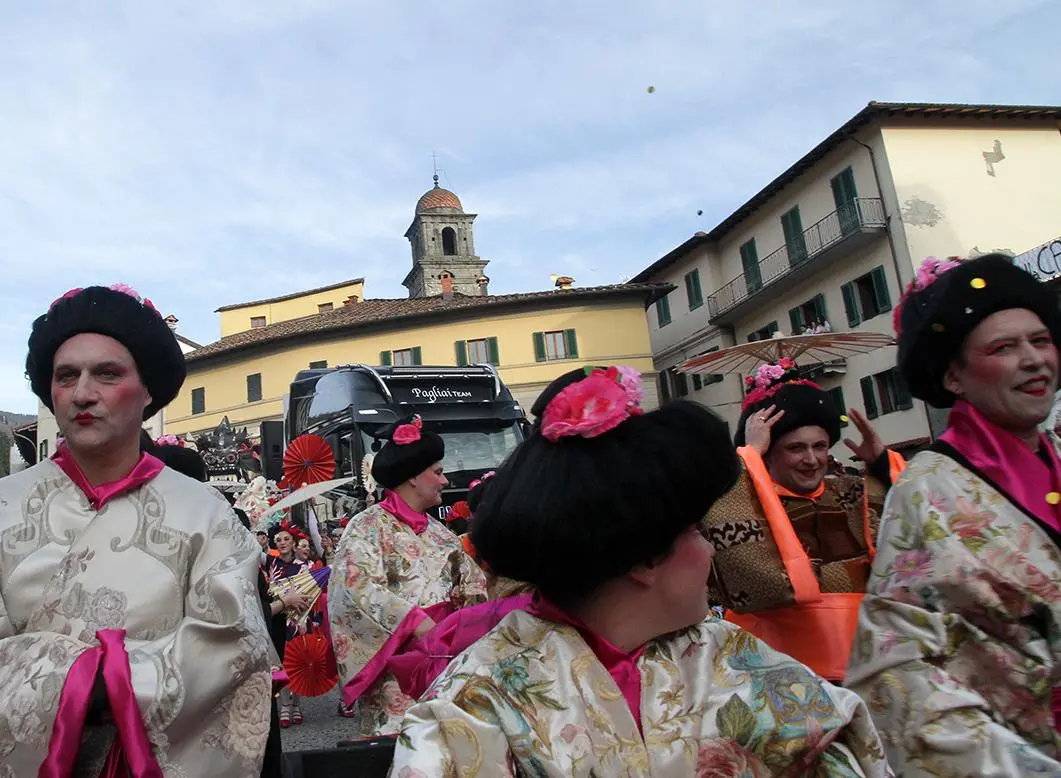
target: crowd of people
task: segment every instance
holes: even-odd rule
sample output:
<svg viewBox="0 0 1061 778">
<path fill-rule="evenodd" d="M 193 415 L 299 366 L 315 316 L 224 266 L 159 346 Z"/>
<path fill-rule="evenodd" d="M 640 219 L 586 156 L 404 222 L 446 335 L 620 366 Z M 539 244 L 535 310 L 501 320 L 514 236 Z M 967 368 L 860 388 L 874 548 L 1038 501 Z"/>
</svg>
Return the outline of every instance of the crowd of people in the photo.
<svg viewBox="0 0 1061 778">
<path fill-rule="evenodd" d="M 286 688 L 273 695 L 273 671 L 295 634 L 319 630 L 331 644 L 351 741 L 391 738 L 394 776 L 1061 776 L 1061 450 L 1053 430 L 1043 431 L 1057 389 L 1061 312 L 1053 292 L 1001 254 L 964 260 L 925 260 L 894 311 L 898 370 L 912 395 L 951 414 L 944 435 L 908 461 L 889 449 L 859 410 L 840 408 L 789 359 L 760 367 L 748 380 L 735 440 L 713 410 L 681 399 L 646 412 L 639 372 L 618 366 L 583 367 L 557 378 L 533 404 L 531 432 L 496 472 L 483 474 L 445 524 L 429 517 L 447 486 L 444 441 L 414 416 L 389 426 L 370 468 L 381 498 L 348 521 L 337 541 L 286 521 L 255 538 L 247 517 L 208 484 L 195 456 L 142 440 L 141 423 L 174 398 L 184 378 L 183 356 L 152 303 L 126 287 L 73 289 L 33 323 L 26 366 L 32 389 L 55 414 L 63 439 L 53 457 L 0 483 L 0 776 L 279 776 L 279 730 L 302 722 L 301 702 Z M 306 596 L 269 584 L 313 570 L 327 577 L 327 596 L 310 616 Z M 859 437 L 843 441 L 862 470 L 845 469 L 830 453 L 849 422 Z"/>
</svg>

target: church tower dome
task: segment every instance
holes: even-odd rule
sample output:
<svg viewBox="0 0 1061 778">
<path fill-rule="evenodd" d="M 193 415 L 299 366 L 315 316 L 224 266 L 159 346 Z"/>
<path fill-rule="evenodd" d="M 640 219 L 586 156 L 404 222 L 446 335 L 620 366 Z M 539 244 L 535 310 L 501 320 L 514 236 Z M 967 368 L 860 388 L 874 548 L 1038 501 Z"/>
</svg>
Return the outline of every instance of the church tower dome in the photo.
<svg viewBox="0 0 1061 778">
<path fill-rule="evenodd" d="M 410 242 L 413 265 L 403 282 L 412 298 L 438 295 L 442 293 L 441 277 L 447 275 L 447 290 L 451 281 L 453 292 L 465 295 L 482 295 L 482 288 L 478 281 L 483 276 L 488 260 L 483 260 L 475 254 L 473 230 L 474 214 L 465 213 L 459 198 L 452 192 L 439 186 L 439 179 L 437 173 L 433 177 L 434 186 L 421 196 L 416 204 L 413 220 L 405 235 Z"/>
</svg>

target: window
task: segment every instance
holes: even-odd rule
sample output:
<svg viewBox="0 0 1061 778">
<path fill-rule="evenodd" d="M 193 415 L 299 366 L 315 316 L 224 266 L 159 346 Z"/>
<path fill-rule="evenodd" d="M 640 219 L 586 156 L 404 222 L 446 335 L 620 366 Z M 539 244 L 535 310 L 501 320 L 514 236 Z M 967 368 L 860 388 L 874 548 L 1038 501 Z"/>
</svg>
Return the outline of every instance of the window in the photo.
<svg viewBox="0 0 1061 778">
<path fill-rule="evenodd" d="M 778 322 L 775 320 L 769 324 L 749 334 L 748 339 L 749 342 L 769 339 L 773 337 L 773 334 L 779 331 Z"/>
<path fill-rule="evenodd" d="M 672 320 L 669 305 L 669 295 L 665 295 L 655 302 L 658 326 L 661 328 L 667 326 Z"/>
<path fill-rule="evenodd" d="M 499 356 L 498 341 L 496 337 L 489 337 L 480 339 L 455 341 L 456 359 L 457 366 L 466 366 L 470 364 L 479 364 L 486 363 L 499 366 Z"/>
<path fill-rule="evenodd" d="M 410 348 L 391 351 L 382 351 L 380 354 L 380 364 L 383 366 L 414 366 L 422 364 L 422 351 L 420 346 Z"/>
<path fill-rule="evenodd" d="M 857 206 L 857 191 L 855 185 L 852 167 L 848 167 L 832 179 L 831 184 L 834 200 L 838 213 L 841 231 L 844 236 L 859 228 L 859 221 Z"/>
<path fill-rule="evenodd" d="M 849 326 L 854 326 L 875 316 L 891 310 L 891 304 L 887 279 L 883 266 L 878 266 L 873 271 L 842 286 L 842 293 Z"/>
<path fill-rule="evenodd" d="M 689 309 L 691 311 L 696 309 L 702 306 L 704 301 L 698 268 L 684 275 Z"/>
<path fill-rule="evenodd" d="M 687 376 L 683 373 L 674 371 L 673 377 L 675 397 L 679 398 L 687 396 L 689 394 Z"/>
<path fill-rule="evenodd" d="M 320 360 L 318 361 L 313 361 L 309 363 L 309 369 L 325 369 L 329 366 L 327 360 Z"/>
<path fill-rule="evenodd" d="M 250 318 L 250 324 L 252 329 L 262 328 L 266 326 L 266 317 L 262 316 L 255 316 Z"/>
<path fill-rule="evenodd" d="M 789 311 L 792 335 L 800 335 L 806 327 L 812 327 L 818 323 L 824 324 L 827 320 L 824 295 L 818 294 L 813 298 Z"/>
<path fill-rule="evenodd" d="M 836 387 L 827 391 L 837 411 L 841 416 L 840 424 L 842 428 L 848 426 L 849 422 L 845 420 L 847 417 L 847 408 L 842 388 Z"/>
<path fill-rule="evenodd" d="M 866 417 L 871 419 L 897 411 L 913 408 L 913 400 L 897 368 L 892 368 L 886 371 L 862 378 L 860 382 Z"/>
<path fill-rule="evenodd" d="M 538 332 L 533 334 L 535 357 L 537 362 L 549 361 L 578 358 L 578 349 L 576 333 L 574 329 L 556 331 Z"/>
<path fill-rule="evenodd" d="M 794 267 L 804 262 L 807 258 L 807 251 L 800 214 L 798 206 L 796 206 L 782 215 L 781 220 L 790 266 Z"/>
<path fill-rule="evenodd" d="M 456 231 L 451 227 L 445 227 L 442 231 L 443 255 L 452 256 L 457 254 L 456 243 Z"/>
<path fill-rule="evenodd" d="M 332 311 L 334 307 L 333 303 L 329 302 L 325 303 L 318 304 L 318 313 L 323 313 L 327 312 Z"/>
<path fill-rule="evenodd" d="M 40 442 L 38 449 L 38 462 L 41 462 L 48 458 L 49 454 L 49 441 L 46 439 Z"/>
<path fill-rule="evenodd" d="M 754 238 L 741 245 L 739 250 L 741 259 L 743 273 L 745 278 L 747 293 L 752 294 L 762 287 L 762 282 L 756 246 Z"/>
<path fill-rule="evenodd" d="M 260 373 L 247 375 L 247 402 L 256 402 L 262 400 L 262 381 Z"/>
<path fill-rule="evenodd" d="M 202 414 L 205 412 L 205 388 L 201 387 L 192 389 L 191 394 L 191 412 L 193 415 Z"/>
<path fill-rule="evenodd" d="M 708 374 L 703 376 L 696 376 L 696 378 L 701 378 L 703 386 L 707 386 L 724 381 L 724 374 Z M 719 350 L 719 346 L 715 346 L 702 353 L 711 353 Z M 695 385 L 695 379 L 694 381 L 694 387 Z"/>
<path fill-rule="evenodd" d="M 659 389 L 660 403 L 662 404 L 670 400 L 671 395 L 670 390 L 668 372 L 667 370 L 663 370 L 658 374 L 659 382 Z"/>
</svg>

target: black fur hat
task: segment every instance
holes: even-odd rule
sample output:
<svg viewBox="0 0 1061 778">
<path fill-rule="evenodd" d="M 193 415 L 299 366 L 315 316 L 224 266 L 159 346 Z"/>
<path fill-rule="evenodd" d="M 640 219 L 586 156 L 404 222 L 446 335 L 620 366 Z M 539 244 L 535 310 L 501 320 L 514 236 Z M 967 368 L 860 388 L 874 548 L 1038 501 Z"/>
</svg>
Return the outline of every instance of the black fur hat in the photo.
<svg viewBox="0 0 1061 778">
<path fill-rule="evenodd" d="M 195 450 L 177 445 L 161 445 L 154 448 L 150 453 L 159 459 L 167 466 L 191 478 L 204 483 L 208 480 L 207 468 L 202 456 Z"/>
<path fill-rule="evenodd" d="M 905 293 L 893 316 L 898 345 L 897 364 L 911 394 L 937 408 L 950 408 L 957 398 L 942 385 L 946 371 L 971 331 L 990 315 L 1006 309 L 1026 309 L 1036 314 L 1050 331 L 1055 343 L 1061 345 L 1061 314 L 1056 293 L 1025 270 L 1015 265 L 1010 257 L 1000 254 L 989 254 L 974 259 L 941 261 L 931 258 L 925 261 Z"/>
<path fill-rule="evenodd" d="M 828 393 L 811 381 L 800 378 L 795 363 L 783 361 L 784 365 L 763 365 L 752 379 L 753 390 L 747 394 L 734 438 L 734 442 L 737 447 L 745 446 L 745 425 L 750 416 L 773 405 L 776 411 L 786 411 L 771 429 L 771 443 L 775 442 L 787 433 L 805 426 L 819 426 L 827 431 L 830 447 L 839 441 L 841 433 L 841 416 L 845 409 L 837 409 Z M 769 377 L 779 369 L 783 371 L 778 375 Z"/>
<path fill-rule="evenodd" d="M 445 447 L 443 439 L 435 433 L 424 430 L 419 416 L 413 416 L 394 425 L 383 434 L 389 440 L 374 457 L 371 470 L 373 479 L 384 488 L 393 489 L 408 480 L 418 475 L 445 457 Z"/>
<path fill-rule="evenodd" d="M 96 333 L 111 337 L 127 348 L 135 362 L 141 379 L 152 399 L 144 412 L 143 419 L 151 418 L 175 398 L 186 377 L 186 367 L 183 354 L 174 334 L 150 301 L 136 296 L 134 292 L 98 286 L 93 286 L 68 293 L 52 304 L 49 310 L 34 322 L 28 344 L 26 371 L 33 391 L 48 409 L 54 411 L 51 395 L 51 387 L 54 357 L 60 346 L 71 337 L 83 333 Z"/>
</svg>

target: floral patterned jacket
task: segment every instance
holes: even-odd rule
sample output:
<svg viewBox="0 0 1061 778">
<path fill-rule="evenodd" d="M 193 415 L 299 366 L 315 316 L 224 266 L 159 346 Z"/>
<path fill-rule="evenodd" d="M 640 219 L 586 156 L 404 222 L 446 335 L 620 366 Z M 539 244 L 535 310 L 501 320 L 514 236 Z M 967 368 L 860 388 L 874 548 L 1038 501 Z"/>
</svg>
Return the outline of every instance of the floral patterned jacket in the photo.
<svg viewBox="0 0 1061 778">
<path fill-rule="evenodd" d="M 832 685 L 740 629 L 713 617 L 687 631 L 651 642 L 639 659 L 642 732 L 615 681 L 575 629 L 518 610 L 507 615 L 495 629 L 452 662 L 418 704 L 409 709 L 400 735 L 391 774 L 397 778 L 437 776 L 648 778 L 803 776 L 891 776 L 864 703 L 853 693 Z"/>
<path fill-rule="evenodd" d="M 353 712 L 354 737 L 397 733 L 406 707 L 413 701 L 402 694 L 396 680 L 384 667 L 387 656 L 393 654 L 426 616 L 425 608 L 447 605 L 454 609 L 486 601 L 486 577 L 479 567 L 463 550 L 460 539 L 439 522 L 432 519 L 420 535 L 380 506 L 375 504 L 351 519 L 337 548 L 329 582 L 328 604 L 333 645 L 342 684 L 347 686 L 366 673 L 372 678 L 366 691 L 357 698 Z"/>
<path fill-rule="evenodd" d="M 1052 694 L 1061 684 L 1061 553 L 1058 534 L 1039 524 L 992 485 L 941 449 L 918 453 L 889 494 L 867 594 L 863 601 L 846 683 L 867 701 L 893 768 L 902 776 L 1061 776 L 1061 744 L 1051 705 Z"/>
</svg>

